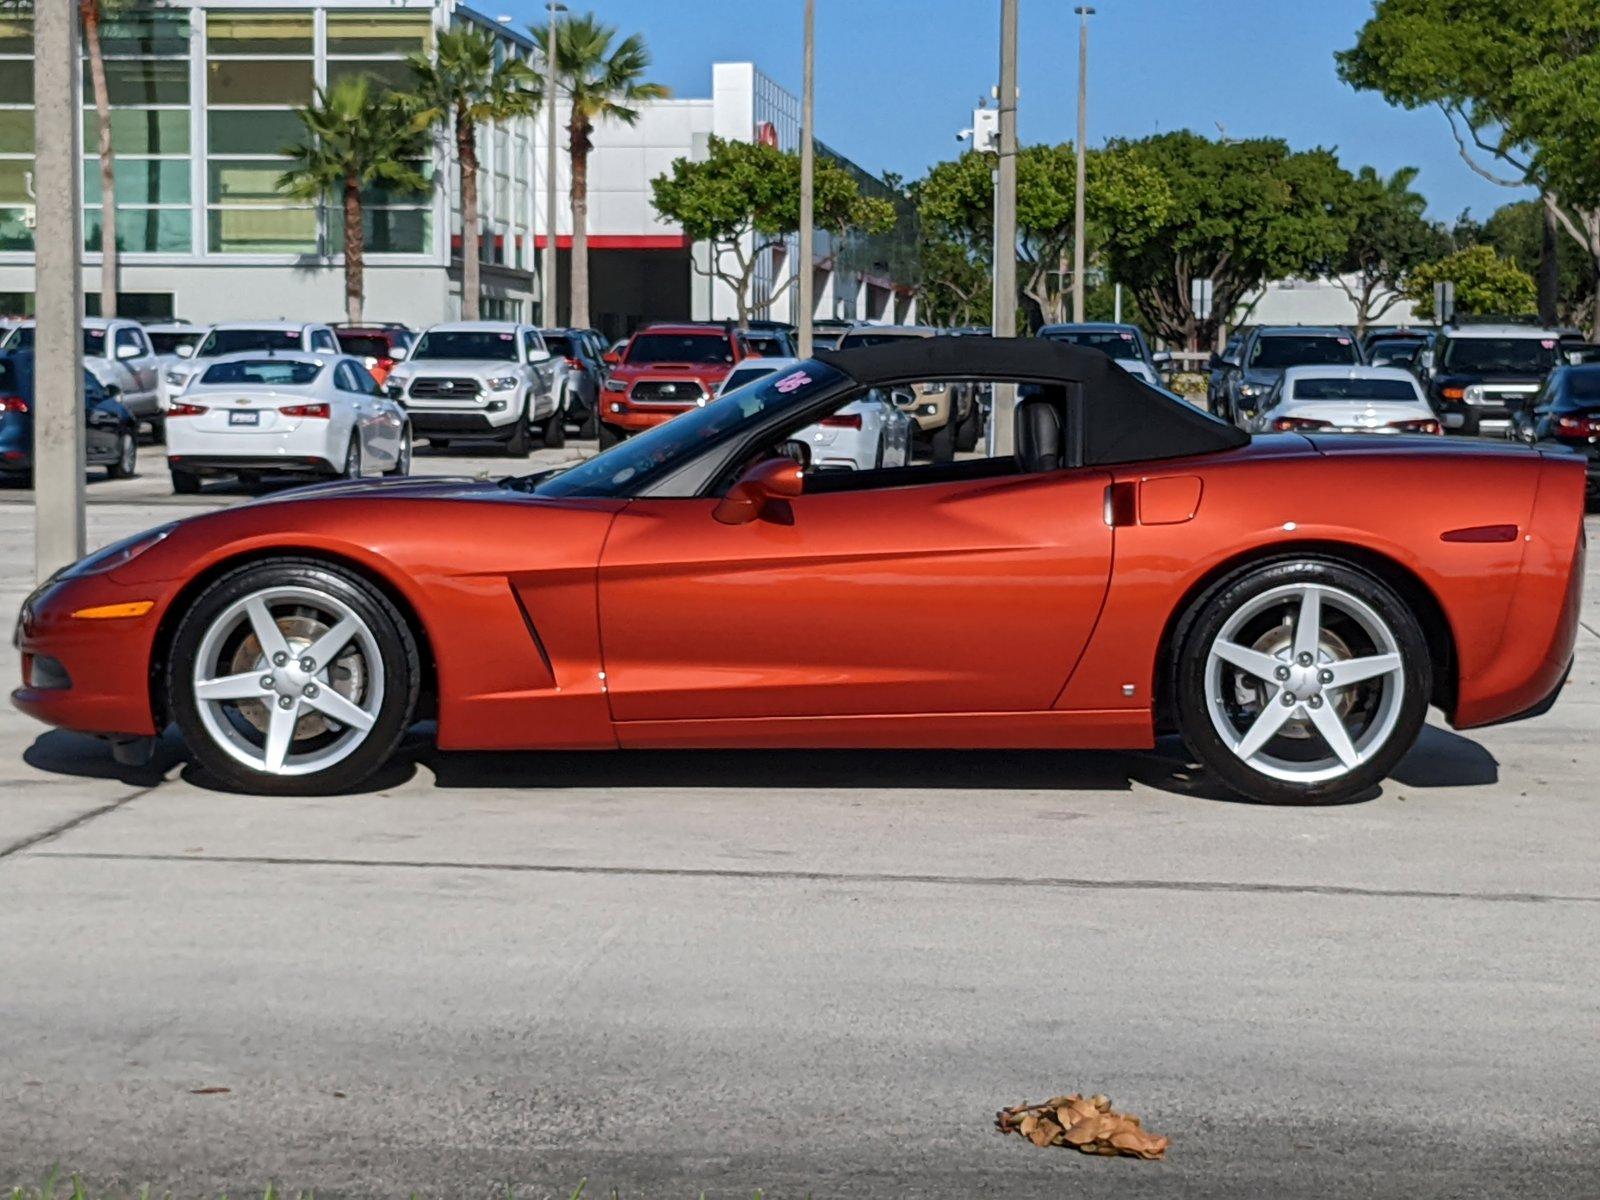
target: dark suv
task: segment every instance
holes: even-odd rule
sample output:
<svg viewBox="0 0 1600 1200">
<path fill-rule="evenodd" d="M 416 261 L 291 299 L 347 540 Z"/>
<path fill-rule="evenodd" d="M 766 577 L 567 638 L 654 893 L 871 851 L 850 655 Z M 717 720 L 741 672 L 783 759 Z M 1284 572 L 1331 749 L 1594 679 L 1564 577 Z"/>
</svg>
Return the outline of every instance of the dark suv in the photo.
<svg viewBox="0 0 1600 1200">
<path fill-rule="evenodd" d="M 1341 366 L 1365 365 L 1365 358 L 1351 331 L 1342 327 L 1262 326 L 1254 329 L 1242 340 L 1237 359 L 1223 359 L 1225 374 L 1219 396 L 1221 416 L 1242 426 L 1259 411 L 1263 400 L 1289 367 L 1334 365 Z"/>
<path fill-rule="evenodd" d="M 1531 325 L 1447 325 L 1419 357 L 1418 372 L 1425 385 L 1428 398 L 1448 432 L 1467 434 L 1504 433 L 1510 429 L 1513 411 L 1525 405 L 1543 386 L 1549 373 L 1563 362 L 1559 332 Z"/>
<path fill-rule="evenodd" d="M 1591 506 L 1600 501 L 1600 363 L 1557 367 L 1550 375 L 1542 390 L 1526 405 L 1513 410 L 1510 436 L 1528 443 L 1562 447 L 1584 456 L 1587 464 L 1588 499 Z"/>
</svg>

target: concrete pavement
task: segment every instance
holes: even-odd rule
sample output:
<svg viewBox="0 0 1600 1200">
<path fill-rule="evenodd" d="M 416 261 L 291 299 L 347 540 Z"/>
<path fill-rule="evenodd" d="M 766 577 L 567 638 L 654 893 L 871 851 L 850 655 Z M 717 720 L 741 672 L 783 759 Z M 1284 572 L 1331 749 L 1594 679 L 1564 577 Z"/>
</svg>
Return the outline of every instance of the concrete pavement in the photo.
<svg viewBox="0 0 1600 1200">
<path fill-rule="evenodd" d="M 1600 568 L 1592 565 L 1578 670 L 1557 708 L 1541 720 L 1459 736 L 1435 725 L 1378 799 L 1329 810 L 1275 810 L 1228 802 L 1191 776 L 1180 754 L 833 754 L 439 755 L 419 739 L 415 761 L 362 797 L 268 801 L 211 792 L 188 780 L 175 746 L 150 772 L 118 770 L 98 744 L 0 715 L 0 1185 L 40 1178 L 54 1162 L 110 1187 L 150 1183 L 188 1197 L 279 1183 L 337 1195 L 481 1195 L 508 1181 L 524 1196 L 587 1194 L 769 1196 L 1561 1196 L 1593 1194 L 1600 1171 L 1599 920 Z M 997 1107 L 1076 1089 L 1104 1091 L 1174 1140 L 1168 1162 L 1148 1164 L 1041 1151 L 990 1128 Z M 174 513 L 109 502 L 90 508 L 92 539 L 103 542 Z M 21 563 L 29 510 L 0 504 L 0 562 Z M 0 581 L 0 610 L 13 613 L 27 582 L 10 571 Z M 15 678 L 15 651 L 4 648 L 0 676 Z"/>
</svg>

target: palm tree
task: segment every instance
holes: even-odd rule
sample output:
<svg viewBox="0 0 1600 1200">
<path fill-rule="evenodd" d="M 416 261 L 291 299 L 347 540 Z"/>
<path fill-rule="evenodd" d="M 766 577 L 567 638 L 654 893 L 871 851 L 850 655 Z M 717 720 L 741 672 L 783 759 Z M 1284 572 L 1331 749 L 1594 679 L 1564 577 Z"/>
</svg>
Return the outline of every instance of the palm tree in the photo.
<svg viewBox="0 0 1600 1200">
<path fill-rule="evenodd" d="M 555 71 L 572 104 L 568 128 L 570 138 L 572 235 L 569 320 L 573 326 L 586 327 L 590 324 L 587 219 L 588 163 L 596 123 L 610 118 L 630 126 L 638 120 L 637 104 L 669 95 L 667 87 L 642 79 L 652 60 L 641 36 L 634 33 L 612 47 L 618 30 L 602 22 L 591 12 L 558 24 Z M 541 51 L 547 53 L 548 27 L 536 25 L 529 28 Z"/>
<path fill-rule="evenodd" d="M 401 193 L 427 192 L 432 183 L 415 165 L 429 154 L 427 132 L 432 124 L 427 114 L 419 110 L 413 98 L 381 90 L 365 74 L 341 79 L 328 90 L 318 89 L 313 103 L 296 111 L 304 129 L 304 141 L 283 151 L 297 162 L 278 179 L 278 189 L 299 199 L 322 200 L 335 191 L 342 196 L 346 317 L 353 324 L 363 319 L 365 251 L 363 190 L 378 186 Z"/>
<path fill-rule="evenodd" d="M 532 113 L 541 101 L 541 82 L 525 61 L 509 55 L 498 62 L 493 34 L 471 24 L 439 33 L 435 55 L 415 54 L 408 59 L 415 74 L 423 113 L 430 124 L 449 123 L 453 130 L 460 177 L 459 199 L 462 216 L 462 318 L 476 320 L 480 311 L 480 228 L 478 208 L 478 179 L 477 124 L 487 121 L 502 121 Z"/>
<path fill-rule="evenodd" d="M 116 317 L 120 275 L 120 251 L 117 234 L 114 156 L 107 80 L 101 37 L 102 21 L 107 14 L 122 6 L 121 0 L 77 0 L 89 65 L 98 124 L 98 153 L 101 182 L 101 316 Z"/>
</svg>

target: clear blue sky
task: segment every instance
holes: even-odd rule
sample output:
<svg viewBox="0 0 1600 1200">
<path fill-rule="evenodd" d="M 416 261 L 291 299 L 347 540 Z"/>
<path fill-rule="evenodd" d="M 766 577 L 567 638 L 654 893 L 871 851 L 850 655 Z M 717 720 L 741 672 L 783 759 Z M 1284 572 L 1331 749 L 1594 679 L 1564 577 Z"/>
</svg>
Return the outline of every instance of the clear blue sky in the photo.
<svg viewBox="0 0 1600 1200">
<path fill-rule="evenodd" d="M 1480 179 L 1461 161 L 1441 113 L 1391 109 L 1376 95 L 1354 92 L 1337 79 L 1332 54 L 1349 45 L 1370 10 L 1369 0 L 1097 0 L 1091 31 L 1089 143 L 1186 127 L 1214 137 L 1220 121 L 1229 137 L 1282 136 L 1298 149 L 1319 145 L 1336 149 L 1347 168 L 1416 166 L 1433 216 L 1450 219 L 1469 205 L 1478 218 L 1520 195 Z M 818 136 L 865 167 L 916 177 L 931 163 L 960 151 L 953 134 L 970 123 L 970 110 L 996 81 L 999 0 L 817 0 Z M 712 61 L 752 61 L 784 85 L 799 91 L 802 0 L 566 0 L 575 12 L 591 7 L 624 30 L 644 33 L 656 59 L 655 78 L 681 96 L 707 95 Z M 1072 0 L 1020 0 L 1020 132 L 1024 141 L 1069 140 L 1075 127 L 1076 25 Z M 542 0 L 471 0 L 480 11 L 511 14 L 520 26 L 542 13 Z"/>
</svg>

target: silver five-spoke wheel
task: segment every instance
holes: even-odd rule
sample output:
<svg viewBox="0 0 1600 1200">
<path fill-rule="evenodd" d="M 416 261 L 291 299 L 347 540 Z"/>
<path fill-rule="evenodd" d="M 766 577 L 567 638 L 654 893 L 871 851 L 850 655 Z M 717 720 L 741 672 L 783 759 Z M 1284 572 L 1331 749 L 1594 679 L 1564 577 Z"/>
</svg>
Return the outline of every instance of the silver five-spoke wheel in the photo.
<svg viewBox="0 0 1600 1200">
<path fill-rule="evenodd" d="M 201 725 L 218 748 L 245 768 L 275 776 L 298 776 L 322 771 L 348 757 L 364 742 L 382 710 L 385 690 L 382 657 L 375 633 L 351 604 L 327 591 L 303 586 L 265 587 L 233 600 L 209 621 L 195 653 L 191 680 Z"/>
</svg>

